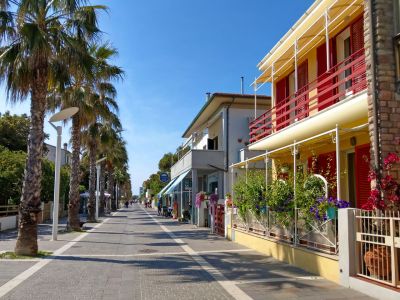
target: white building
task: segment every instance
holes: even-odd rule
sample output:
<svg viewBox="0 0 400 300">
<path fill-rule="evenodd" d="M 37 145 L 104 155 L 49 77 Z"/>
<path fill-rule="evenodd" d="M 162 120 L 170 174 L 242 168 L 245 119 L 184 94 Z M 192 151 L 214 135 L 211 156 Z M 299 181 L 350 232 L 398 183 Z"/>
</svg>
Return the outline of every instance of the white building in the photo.
<svg viewBox="0 0 400 300">
<path fill-rule="evenodd" d="M 171 207 L 174 202 L 178 209 L 178 215 L 182 216 L 184 211 L 189 211 L 191 215 L 191 221 L 202 227 L 206 221 L 196 215 L 199 211 L 194 209 L 195 197 L 198 192 L 202 191 L 210 194 L 217 192 L 220 199 L 224 199 L 224 195 L 230 191 L 230 181 L 229 166 L 240 161 L 241 152 L 243 159 L 259 154 L 256 150 L 251 153 L 246 150 L 249 142 L 249 122 L 254 119 L 255 112 L 259 115 L 270 106 L 270 97 L 264 96 L 257 96 L 257 110 L 254 104 L 255 100 L 253 95 L 213 93 L 182 135 L 185 140 L 184 147 L 191 148 L 171 169 L 171 181 L 158 196 L 169 195 L 170 199 L 163 204 Z"/>
<path fill-rule="evenodd" d="M 67 148 L 67 143 L 65 143 L 64 142 L 63 147 L 61 150 L 61 166 L 68 164 L 70 164 L 72 158 L 72 154 Z M 56 146 L 51 145 L 46 143 L 46 145 L 45 143 L 47 149 L 46 158 L 51 161 L 55 163 L 56 151 Z"/>
</svg>

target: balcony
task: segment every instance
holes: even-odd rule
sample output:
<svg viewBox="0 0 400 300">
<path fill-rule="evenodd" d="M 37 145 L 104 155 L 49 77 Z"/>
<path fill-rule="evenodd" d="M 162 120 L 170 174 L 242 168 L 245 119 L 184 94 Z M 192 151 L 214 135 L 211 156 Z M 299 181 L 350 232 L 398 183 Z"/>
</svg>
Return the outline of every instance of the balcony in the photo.
<svg viewBox="0 0 400 300">
<path fill-rule="evenodd" d="M 224 162 L 224 151 L 212 150 L 192 150 L 187 153 L 176 163 L 172 166 L 171 171 L 171 178 L 175 178 L 184 172 L 190 169 L 213 170 L 221 169 L 225 169 Z"/>
<path fill-rule="evenodd" d="M 360 49 L 346 59 L 330 69 L 330 70 L 288 97 L 277 103 L 270 109 L 250 123 L 250 143 L 254 143 L 259 141 L 266 137 L 302 120 L 304 120 L 325 110 L 331 106 L 337 103 L 366 90 L 367 86 L 366 73 L 365 56 L 364 49 Z"/>
</svg>

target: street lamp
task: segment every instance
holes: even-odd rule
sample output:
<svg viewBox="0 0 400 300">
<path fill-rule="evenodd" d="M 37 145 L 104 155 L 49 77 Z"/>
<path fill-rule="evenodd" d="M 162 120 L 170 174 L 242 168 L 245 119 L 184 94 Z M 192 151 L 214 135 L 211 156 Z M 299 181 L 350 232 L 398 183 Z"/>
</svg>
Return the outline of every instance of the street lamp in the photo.
<svg viewBox="0 0 400 300">
<path fill-rule="evenodd" d="M 100 179 L 101 165 L 100 163 L 108 158 L 106 157 L 104 157 L 96 161 L 97 180 L 96 185 L 96 220 L 98 219 L 99 215 L 99 202 L 100 188 L 99 183 Z"/>
<path fill-rule="evenodd" d="M 49 122 L 52 127 L 57 131 L 57 141 L 55 163 L 55 172 L 54 191 L 53 214 L 52 239 L 53 241 L 57 241 L 58 227 L 58 222 L 59 200 L 60 179 L 61 159 L 61 144 L 62 130 L 62 126 L 56 126 L 52 123 L 63 121 L 71 117 L 76 114 L 80 110 L 76 107 L 72 107 L 63 110 L 57 113 L 50 117 Z"/>
</svg>

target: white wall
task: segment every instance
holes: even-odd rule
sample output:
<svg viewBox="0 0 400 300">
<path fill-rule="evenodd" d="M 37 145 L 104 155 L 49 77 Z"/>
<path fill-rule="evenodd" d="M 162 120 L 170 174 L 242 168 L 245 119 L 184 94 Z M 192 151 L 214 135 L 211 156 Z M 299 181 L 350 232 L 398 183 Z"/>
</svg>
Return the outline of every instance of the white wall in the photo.
<svg viewBox="0 0 400 300">
<path fill-rule="evenodd" d="M 254 109 L 251 108 L 245 109 L 234 107 L 229 108 L 229 119 L 228 123 L 229 129 L 229 144 L 228 163 L 228 167 L 231 165 L 240 161 L 239 154 L 240 149 L 246 147 L 245 143 L 249 141 L 250 138 L 249 133 L 249 120 L 254 118 Z M 225 176 L 225 185 L 226 189 L 223 193 L 231 192 L 231 175 L 229 171 Z M 260 115 L 265 112 L 265 109 L 257 109 L 257 115 Z M 261 153 L 255 153 L 256 155 Z"/>
<path fill-rule="evenodd" d="M 13 216 L 1 217 L 0 220 L 0 231 L 2 231 L 10 229 L 15 229 L 17 226 L 17 216 L 15 215 Z"/>
</svg>

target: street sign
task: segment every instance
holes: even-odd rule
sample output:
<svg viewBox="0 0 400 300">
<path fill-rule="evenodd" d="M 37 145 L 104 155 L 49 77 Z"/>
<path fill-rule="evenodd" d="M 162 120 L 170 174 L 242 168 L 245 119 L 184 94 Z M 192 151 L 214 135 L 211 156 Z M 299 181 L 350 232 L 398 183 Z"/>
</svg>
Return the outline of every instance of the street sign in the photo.
<svg viewBox="0 0 400 300">
<path fill-rule="evenodd" d="M 165 172 L 164 173 L 160 173 L 160 181 L 166 183 L 169 181 L 169 174 Z"/>
</svg>

